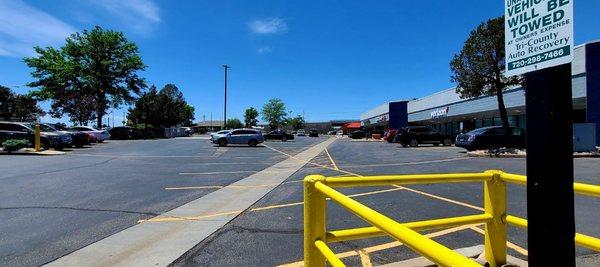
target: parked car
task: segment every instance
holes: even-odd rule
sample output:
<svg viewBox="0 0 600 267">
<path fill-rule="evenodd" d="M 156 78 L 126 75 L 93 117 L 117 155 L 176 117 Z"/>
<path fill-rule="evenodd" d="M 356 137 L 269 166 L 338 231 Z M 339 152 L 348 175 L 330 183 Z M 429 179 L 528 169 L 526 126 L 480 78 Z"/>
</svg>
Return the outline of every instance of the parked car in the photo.
<svg viewBox="0 0 600 267">
<path fill-rule="evenodd" d="M 308 136 L 311 137 L 318 137 L 319 135 L 319 133 L 317 129 L 310 129 L 309 132 Z"/>
<path fill-rule="evenodd" d="M 408 126 L 410 127 L 405 127 L 397 131 L 394 141 L 395 143 L 399 143 L 406 148 L 407 146 L 416 147 L 420 144 L 433 144 L 434 146 L 438 146 L 441 144 L 445 146 L 450 146 L 453 142 L 452 136 L 424 126 Z"/>
<path fill-rule="evenodd" d="M 60 133 L 63 134 L 67 134 L 71 136 L 73 146 L 80 148 L 85 147 L 83 146 L 91 144 L 89 134 L 72 130 L 71 130 L 61 125 L 57 124 L 44 123 L 46 124 L 43 124 L 49 127 L 55 131 Z"/>
<path fill-rule="evenodd" d="M 282 129 L 278 129 L 270 132 L 264 135 L 263 136 L 265 140 L 279 140 L 283 142 L 285 142 L 288 140 L 292 140 L 294 139 L 294 135 L 293 134 L 289 134 L 283 130 Z"/>
<path fill-rule="evenodd" d="M 299 129 L 297 132 L 297 136 L 306 136 L 306 134 L 304 129 Z"/>
<path fill-rule="evenodd" d="M 192 128 L 188 127 L 182 127 L 180 128 L 184 130 L 184 135 L 188 137 L 192 136 L 194 132 L 193 132 Z"/>
<path fill-rule="evenodd" d="M 116 126 L 118 127 L 114 127 L 109 130 L 110 138 L 113 139 L 119 139 L 123 140 L 132 139 L 139 139 L 141 136 L 141 131 L 138 129 L 128 126 Z"/>
<path fill-rule="evenodd" d="M 352 132 L 349 136 L 351 139 L 362 139 L 366 137 L 366 133 L 363 131 L 360 130 Z"/>
<path fill-rule="evenodd" d="M 395 142 L 394 141 L 394 139 L 396 135 L 397 131 L 398 130 L 392 129 L 388 130 L 384 133 L 383 139 L 389 143 Z"/>
<path fill-rule="evenodd" d="M 327 134 L 330 135 L 336 135 L 336 131 L 328 131 Z"/>
<path fill-rule="evenodd" d="M 221 130 L 221 131 L 210 133 L 210 134 L 211 140 L 213 136 L 216 135 L 222 135 L 230 132 L 230 130 Z"/>
<path fill-rule="evenodd" d="M 12 139 L 28 140 L 32 146 L 35 142 L 35 124 L 31 123 L 9 122 L 0 122 L 0 144 L 7 140 Z M 40 125 L 40 139 L 42 148 L 47 149 L 53 148 L 56 150 L 61 150 L 71 142 L 71 136 L 49 131 L 51 132 L 45 131 Z"/>
<path fill-rule="evenodd" d="M 485 127 L 476 129 L 467 133 L 458 135 L 456 138 L 456 146 L 464 148 L 470 151 L 482 149 L 490 149 L 503 147 L 518 148 L 526 148 L 526 137 L 525 132 L 522 128 L 514 127 L 510 127 L 510 134 L 508 137 L 508 143 L 506 143 L 505 130 L 500 126 L 492 126 L 490 127 Z"/>
<path fill-rule="evenodd" d="M 74 126 L 68 129 L 70 129 L 71 130 L 86 133 L 90 135 L 90 141 L 93 142 L 103 143 L 104 141 L 110 139 L 110 135 L 108 131 L 104 130 L 99 130 L 92 127 L 86 126 Z"/>
<path fill-rule="evenodd" d="M 249 129 L 236 129 L 229 132 L 222 134 L 216 134 L 211 137 L 211 142 L 218 145 L 222 147 L 231 144 L 246 144 L 252 147 L 257 146 L 257 144 L 264 142 L 264 138 L 261 132 L 257 130 Z"/>
</svg>

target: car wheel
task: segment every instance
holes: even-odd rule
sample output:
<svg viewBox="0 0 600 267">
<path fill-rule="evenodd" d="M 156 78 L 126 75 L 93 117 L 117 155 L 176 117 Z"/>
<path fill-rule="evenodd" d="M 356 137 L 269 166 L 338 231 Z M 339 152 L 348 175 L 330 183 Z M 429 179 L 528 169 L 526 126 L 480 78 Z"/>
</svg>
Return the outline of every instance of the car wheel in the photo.
<svg viewBox="0 0 600 267">
<path fill-rule="evenodd" d="M 249 140 L 248 144 L 250 147 L 254 147 L 257 146 L 258 143 L 257 140 L 252 139 L 250 140 Z"/>
<path fill-rule="evenodd" d="M 224 139 L 219 139 L 218 142 L 218 146 L 223 147 L 227 146 L 227 142 L 228 143 L 226 139 L 222 138 Z"/>
<path fill-rule="evenodd" d="M 418 141 L 415 139 L 411 139 L 409 143 L 410 146 L 413 147 L 417 147 L 418 145 Z"/>
<path fill-rule="evenodd" d="M 288 141 L 287 140 L 287 137 L 283 136 L 285 137 L 282 137 L 281 141 L 284 142 Z"/>
<path fill-rule="evenodd" d="M 443 145 L 446 146 L 451 146 L 452 144 L 452 140 L 448 138 L 446 138 L 445 140 L 444 138 Z"/>
<path fill-rule="evenodd" d="M 83 148 L 84 146 L 84 144 L 80 142 L 79 142 L 75 144 L 75 147 L 78 148 Z"/>
</svg>

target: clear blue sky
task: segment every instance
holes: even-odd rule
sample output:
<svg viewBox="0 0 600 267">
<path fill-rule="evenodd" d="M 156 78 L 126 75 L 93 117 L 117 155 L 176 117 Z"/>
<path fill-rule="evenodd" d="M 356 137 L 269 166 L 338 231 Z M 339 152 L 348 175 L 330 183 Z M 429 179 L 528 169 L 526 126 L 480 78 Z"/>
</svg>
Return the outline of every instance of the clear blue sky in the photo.
<svg viewBox="0 0 600 267">
<path fill-rule="evenodd" d="M 148 68 L 142 75 L 159 88 L 168 83 L 174 83 L 182 90 L 188 102 L 196 107 L 196 122 L 212 113 L 214 119 L 221 118 L 223 110 L 223 64 L 230 64 L 228 116 L 242 119 L 244 110 L 251 106 L 259 109 L 268 98 L 282 98 L 294 115 L 304 112 L 308 121 L 321 121 L 333 119 L 357 119 L 361 113 L 386 101 L 421 97 L 453 86 L 450 82 L 449 62 L 453 54 L 459 51 L 470 30 L 486 20 L 503 14 L 503 1 L 457 0 L 449 1 L 431 0 L 409 1 L 306 1 L 302 0 L 240 1 L 214 1 L 84 0 L 22 1 L 0 0 L 0 84 L 13 87 L 30 82 L 29 70 L 22 61 L 23 55 L 31 55 L 33 45 L 60 46 L 69 33 L 91 28 L 96 25 L 125 32 L 127 37 L 138 44 L 142 57 Z M 575 44 L 600 38 L 600 0 L 575 0 Z M 19 92 L 27 92 L 27 87 L 12 88 Z M 123 110 L 115 111 L 119 123 Z"/>
</svg>

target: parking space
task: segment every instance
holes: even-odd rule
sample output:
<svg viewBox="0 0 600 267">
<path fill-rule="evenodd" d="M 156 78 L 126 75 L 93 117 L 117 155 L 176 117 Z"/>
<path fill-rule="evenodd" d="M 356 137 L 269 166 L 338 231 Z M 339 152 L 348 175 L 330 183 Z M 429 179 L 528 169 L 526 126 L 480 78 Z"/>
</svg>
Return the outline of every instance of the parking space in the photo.
<svg viewBox="0 0 600 267">
<path fill-rule="evenodd" d="M 303 254 L 302 242 L 303 230 L 302 202 L 303 198 L 301 180 L 309 174 L 321 174 L 326 176 L 392 174 L 434 173 L 478 172 L 490 169 L 498 169 L 513 173 L 525 174 L 525 159 L 477 158 L 467 157 L 463 150 L 455 147 L 429 146 L 406 148 L 381 142 L 353 142 L 347 139 L 339 139 L 280 186 L 275 189 L 241 215 L 198 245 L 187 255 L 179 260 L 176 264 L 190 266 L 204 265 L 217 266 L 230 265 L 253 266 L 301 266 Z M 483 189 L 480 183 L 466 184 L 446 184 L 353 188 L 341 188 L 341 192 L 401 222 L 405 222 L 482 213 L 483 203 Z M 369 266 L 395 262 L 419 256 L 400 243 L 385 237 L 336 243 L 330 247 L 350 266 Z M 476 225 L 424 232 L 430 237 L 452 248 L 459 248 L 483 244 L 483 225 Z M 577 231 L 594 236 L 600 235 L 600 226 L 596 223 L 600 218 L 596 211 L 600 201 L 594 198 L 576 197 Z M 328 206 L 328 229 L 338 229 L 368 226 L 367 224 L 331 201 Z M 575 159 L 576 181 L 600 184 L 600 178 L 593 174 L 600 172 L 600 159 Z M 524 186 L 508 185 L 508 213 L 526 218 L 526 192 Z M 509 226 L 509 254 L 522 259 L 527 259 L 526 231 Z M 593 253 L 585 249 L 578 249 L 578 255 L 585 255 Z"/>
<path fill-rule="evenodd" d="M 208 138 L 176 138 L 152 140 L 112 140 L 104 144 L 95 145 L 93 149 L 74 149 L 65 155 L 49 157 L 37 156 L 3 156 L 0 162 L 0 180 L 3 185 L 0 189 L 0 217 L 4 219 L 0 227 L 0 266 L 27 266 L 43 264 L 136 224 L 141 220 L 151 218 L 203 196 L 218 189 L 264 169 L 325 139 L 322 138 L 302 138 L 294 142 L 270 142 L 255 148 L 236 146 L 221 148 L 209 143 Z"/>
</svg>

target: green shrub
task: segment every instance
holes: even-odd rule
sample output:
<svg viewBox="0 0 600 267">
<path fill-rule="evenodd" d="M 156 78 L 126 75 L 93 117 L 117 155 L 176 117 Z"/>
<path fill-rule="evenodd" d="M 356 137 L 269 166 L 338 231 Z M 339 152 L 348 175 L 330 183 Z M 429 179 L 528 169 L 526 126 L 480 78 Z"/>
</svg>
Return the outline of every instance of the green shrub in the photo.
<svg viewBox="0 0 600 267">
<path fill-rule="evenodd" d="M 20 150 L 20 149 L 28 147 L 30 141 L 21 139 L 22 140 L 14 139 L 9 139 L 2 143 L 2 148 L 3 146 L 4 151 L 11 153 L 11 152 Z"/>
</svg>

